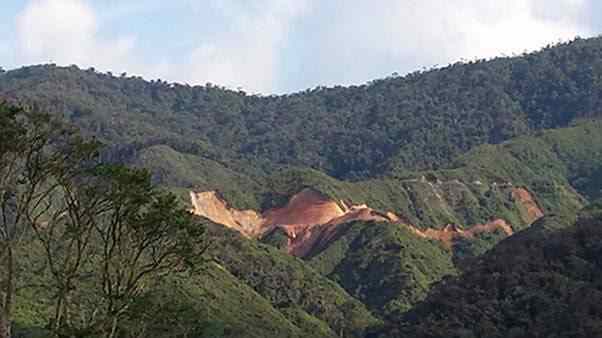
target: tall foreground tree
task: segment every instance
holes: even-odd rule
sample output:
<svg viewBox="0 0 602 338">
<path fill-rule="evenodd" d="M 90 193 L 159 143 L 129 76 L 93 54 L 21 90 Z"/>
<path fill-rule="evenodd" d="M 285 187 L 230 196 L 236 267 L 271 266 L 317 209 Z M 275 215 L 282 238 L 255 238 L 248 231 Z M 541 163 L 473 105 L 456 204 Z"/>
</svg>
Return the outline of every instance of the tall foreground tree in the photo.
<svg viewBox="0 0 602 338">
<path fill-rule="evenodd" d="M 10 337 L 10 325 L 11 311 L 13 306 L 14 282 L 14 275 L 15 271 L 14 262 L 14 243 L 18 240 L 14 225 L 15 225 L 14 187 L 16 183 L 16 177 L 11 173 L 17 165 L 17 160 L 16 155 L 19 151 L 19 146 L 14 142 L 25 133 L 14 121 L 14 117 L 18 111 L 4 107 L 0 107 L 0 209 L 1 212 L 0 223 L 0 263 L 2 267 L 2 275 L 0 275 L 0 338 Z"/>
<path fill-rule="evenodd" d="M 77 132 L 45 114 L 0 105 L 0 247 L 1 271 L 0 338 L 11 338 L 11 321 L 19 279 L 17 275 L 20 250 L 40 246 L 44 287 L 53 301 L 53 315 L 48 320 L 48 328 L 55 337 L 114 337 L 131 304 L 143 294 L 146 286 L 163 274 L 187 268 L 205 249 L 201 228 L 193 223 L 191 214 L 179 207 L 173 194 L 161 192 L 151 185 L 150 175 L 146 171 L 102 164 L 97 160 L 99 146 L 96 142 L 83 140 Z"/>
<path fill-rule="evenodd" d="M 30 233 L 28 223 L 28 216 L 34 210 L 42 207 L 42 201 L 46 200 L 48 192 L 54 189 L 52 184 L 46 184 L 49 171 L 49 164 L 58 160 L 59 152 L 42 156 L 50 141 L 59 137 L 63 132 L 47 116 L 30 114 L 22 109 L 0 105 L 0 265 L 2 269 L 0 274 L 1 282 L 0 294 L 1 298 L 0 309 L 0 338 L 11 337 L 11 324 L 12 312 L 14 308 L 18 266 L 18 251 Z"/>
<path fill-rule="evenodd" d="M 201 228 L 192 222 L 191 214 L 179 207 L 176 199 L 172 194 L 160 192 L 152 186 L 149 174 L 145 171 L 112 166 L 97 166 L 89 176 L 60 192 L 64 197 L 64 205 L 54 211 L 52 219 L 34 228 L 36 237 L 42 244 L 48 258 L 47 262 L 54 284 L 55 314 L 51 321 L 53 330 L 59 337 L 84 336 L 96 336 L 115 337 L 119 322 L 126 316 L 131 305 L 162 275 L 186 269 L 205 251 Z"/>
</svg>

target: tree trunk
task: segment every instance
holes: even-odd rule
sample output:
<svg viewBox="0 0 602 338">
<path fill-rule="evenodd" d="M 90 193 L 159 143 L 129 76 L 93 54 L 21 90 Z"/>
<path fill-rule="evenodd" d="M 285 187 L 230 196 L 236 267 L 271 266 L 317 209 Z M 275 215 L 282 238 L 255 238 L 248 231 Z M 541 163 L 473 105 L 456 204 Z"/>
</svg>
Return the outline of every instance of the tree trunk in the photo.
<svg viewBox="0 0 602 338">
<path fill-rule="evenodd" d="M 7 317 L 5 311 L 1 310 L 0 311 L 0 338 L 10 338 L 11 336 L 11 328 L 10 321 Z"/>
<path fill-rule="evenodd" d="M 14 266 L 12 249 L 9 245 L 6 249 L 7 251 L 7 276 L 5 289 L 0 292 L 0 338 L 11 338 L 11 311 L 14 290 L 13 286 L 14 280 Z"/>
<path fill-rule="evenodd" d="M 107 337 L 110 338 L 114 338 L 116 334 L 117 329 L 118 319 L 117 317 L 114 317 L 112 321 L 111 328 L 111 329 Z"/>
</svg>

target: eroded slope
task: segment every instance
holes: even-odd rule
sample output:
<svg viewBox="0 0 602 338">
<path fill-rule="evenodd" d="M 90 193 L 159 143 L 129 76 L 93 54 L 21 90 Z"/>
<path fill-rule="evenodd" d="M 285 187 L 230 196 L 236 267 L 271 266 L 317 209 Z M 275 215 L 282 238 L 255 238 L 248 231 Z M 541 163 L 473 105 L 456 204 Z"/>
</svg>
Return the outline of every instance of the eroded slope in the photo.
<svg viewBox="0 0 602 338">
<path fill-rule="evenodd" d="M 513 227 L 506 219 L 494 218 L 486 222 L 465 226 L 452 223 L 423 228 L 413 225 L 405 215 L 398 215 L 392 212 L 379 212 L 364 204 L 358 205 L 349 205 L 343 201 L 335 201 L 312 189 L 305 189 L 291 197 L 287 204 L 280 208 L 273 208 L 262 212 L 253 210 L 240 210 L 230 207 L 227 202 L 214 191 L 191 193 L 192 213 L 207 218 L 214 222 L 235 230 L 250 238 L 260 238 L 280 229 L 287 237 L 287 251 L 295 256 L 305 257 L 318 247 L 324 247 L 336 235 L 338 225 L 355 221 L 372 222 L 383 222 L 404 225 L 414 234 L 422 238 L 441 241 L 447 248 L 451 248 L 457 239 L 474 239 L 485 233 L 500 232 L 507 237 L 513 234 Z M 523 221 L 529 223 L 541 217 L 543 213 L 528 190 L 521 188 L 511 188 L 511 196 L 526 212 Z M 439 195 L 442 205 L 447 202 Z"/>
</svg>

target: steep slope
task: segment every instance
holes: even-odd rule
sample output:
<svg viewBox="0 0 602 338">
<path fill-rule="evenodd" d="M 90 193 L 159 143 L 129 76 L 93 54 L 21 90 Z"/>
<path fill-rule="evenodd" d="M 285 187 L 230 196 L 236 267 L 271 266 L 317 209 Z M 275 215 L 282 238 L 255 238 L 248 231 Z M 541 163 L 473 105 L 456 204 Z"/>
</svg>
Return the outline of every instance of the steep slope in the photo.
<svg viewBox="0 0 602 338">
<path fill-rule="evenodd" d="M 458 278 L 452 278 L 438 284 L 425 301 L 417 306 L 379 336 L 386 337 L 482 337 L 597 337 L 602 335 L 602 245 L 602 204 L 597 203 L 582 212 L 574 227 L 557 230 L 569 224 L 566 219 L 544 219 L 528 230 L 503 242 L 485 256 L 474 266 Z"/>
<path fill-rule="evenodd" d="M 192 189 L 205 191 L 218 190 L 234 206 L 241 208 L 247 207 L 254 208 L 261 208 L 259 197 L 266 191 L 264 181 L 259 177 L 253 177 L 229 168 L 225 164 L 207 157 L 180 152 L 167 145 L 159 144 L 145 147 L 136 147 L 126 150 L 116 147 L 109 147 L 104 153 L 105 160 L 114 162 L 123 163 L 132 166 L 149 169 L 153 175 L 153 183 L 169 188 L 180 194 L 186 203 L 190 203 L 189 190 Z M 119 153 L 126 154 L 125 158 L 118 158 Z"/>
<path fill-rule="evenodd" d="M 192 212 L 207 219 L 235 230 L 250 238 L 260 238 L 281 228 L 288 238 L 287 251 L 292 254 L 299 256 L 303 256 L 312 249 L 318 240 L 327 235 L 329 229 L 333 229 L 340 224 L 358 220 L 369 221 L 398 222 L 398 217 L 393 214 L 380 214 L 365 205 L 359 205 L 347 206 L 342 200 L 338 203 L 311 189 L 307 188 L 292 196 L 286 205 L 280 208 L 274 208 L 261 212 L 250 210 L 238 210 L 230 207 L 226 201 L 213 191 L 197 193 L 191 192 Z"/>
<path fill-rule="evenodd" d="M 364 305 L 352 297 L 342 288 L 296 258 L 271 247 L 246 239 L 239 234 L 220 226 L 209 225 L 211 246 L 209 256 L 240 281 L 254 290 L 291 321 L 301 327 L 311 327 L 310 323 L 318 323 L 338 334 L 342 333 L 350 337 L 361 337 L 364 331 L 379 324 L 378 320 L 366 309 Z"/>
<path fill-rule="evenodd" d="M 341 225 L 329 243 L 306 258 L 311 266 L 338 283 L 375 312 L 386 318 L 395 313 L 406 311 L 413 305 L 423 299 L 432 284 L 445 276 L 456 273 L 451 253 L 437 241 L 426 240 L 413 234 L 407 226 L 398 224 L 355 222 Z"/>
<path fill-rule="evenodd" d="M 132 336 L 175 337 L 187 336 L 202 337 L 254 337 L 258 338 L 269 337 L 334 337 L 338 336 L 325 323 L 299 310 L 303 315 L 293 316 L 278 309 L 243 281 L 235 277 L 225 267 L 213 262 L 206 265 L 200 275 L 169 279 L 133 307 L 128 321 L 122 326 Z M 141 327 L 140 322 L 151 323 Z M 147 321 L 140 321 L 144 317 Z"/>
<path fill-rule="evenodd" d="M 288 337 L 292 338 L 311 337 L 338 337 L 342 332 L 347 337 L 361 337 L 364 331 L 381 323 L 359 302 L 338 285 L 297 259 L 268 246 L 247 239 L 234 232 L 202 220 L 198 225 L 207 227 L 208 242 L 212 243 L 206 255 L 206 262 L 195 272 L 165 276 L 146 285 L 143 297 L 130 308 L 121 329 L 130 336 L 149 336 L 167 338 L 187 336 L 202 337 Z M 19 337 L 46 337 L 43 326 L 48 315 L 52 297 L 47 288 L 31 286 L 53 282 L 43 279 L 45 275 L 37 273 L 39 267 L 44 265 L 44 259 L 35 251 L 43 249 L 33 245 L 24 249 L 28 255 L 23 256 L 19 295 L 20 301 L 15 313 L 16 326 Z"/>
</svg>

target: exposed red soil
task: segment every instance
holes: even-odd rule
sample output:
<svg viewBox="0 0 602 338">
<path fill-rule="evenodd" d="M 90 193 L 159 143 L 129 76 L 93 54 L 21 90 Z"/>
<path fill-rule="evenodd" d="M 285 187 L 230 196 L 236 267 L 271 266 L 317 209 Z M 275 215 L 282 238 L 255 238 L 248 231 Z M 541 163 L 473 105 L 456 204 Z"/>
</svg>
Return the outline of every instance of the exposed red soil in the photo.
<svg viewBox="0 0 602 338">
<path fill-rule="evenodd" d="M 282 228 L 289 238 L 288 243 L 288 251 L 297 256 L 302 256 L 311 250 L 317 242 L 327 240 L 332 236 L 337 225 L 353 221 L 399 222 L 399 218 L 392 213 L 382 214 L 377 212 L 365 205 L 348 206 L 343 202 L 338 203 L 311 189 L 305 189 L 291 198 L 285 207 L 268 210 L 262 213 L 251 210 L 238 210 L 230 207 L 217 193 L 212 191 L 199 193 L 191 192 L 192 208 L 191 212 L 238 231 L 248 237 L 257 238 L 277 228 Z"/>
<path fill-rule="evenodd" d="M 217 193 L 212 191 L 197 193 L 191 192 L 192 208 L 191 212 L 238 231 L 248 237 L 257 238 L 277 228 L 282 228 L 289 238 L 289 252 L 295 255 L 302 255 L 312 248 L 314 243 L 319 239 L 323 240 L 325 235 L 330 234 L 337 225 L 357 220 L 368 221 L 398 221 L 397 217 L 393 218 L 389 215 L 382 215 L 364 205 L 354 206 L 349 207 L 343 202 L 338 203 L 313 190 L 306 189 L 292 197 L 285 207 L 267 210 L 263 214 L 252 210 L 238 210 L 230 207 Z"/>
<path fill-rule="evenodd" d="M 371 221 L 404 224 L 416 235 L 423 238 L 441 241 L 446 248 L 451 248 L 456 240 L 464 238 L 471 239 L 480 234 L 501 231 L 508 236 L 513 235 L 513 228 L 504 220 L 498 218 L 484 224 L 478 224 L 466 229 L 454 224 L 450 224 L 441 229 L 430 228 L 426 229 L 421 229 L 413 225 L 406 219 L 391 212 L 383 213 L 378 212 L 365 205 L 358 205 L 348 206 L 343 202 L 337 202 L 311 189 L 305 189 L 292 197 L 285 207 L 271 209 L 261 213 L 251 210 L 239 210 L 232 208 L 215 192 L 191 193 L 193 208 L 191 212 L 238 231 L 249 238 L 259 238 L 277 228 L 283 229 L 288 238 L 288 252 L 293 255 L 301 257 L 305 256 L 317 247 L 325 245 L 331 241 L 337 233 L 338 225 L 354 221 Z M 543 213 L 527 190 L 523 188 L 514 188 L 513 193 L 514 198 L 521 202 L 528 212 L 529 222 L 543 216 Z"/>
<path fill-rule="evenodd" d="M 459 239 L 472 239 L 477 235 L 485 233 L 491 233 L 501 229 L 507 236 L 513 235 L 513 228 L 504 220 L 498 218 L 484 224 L 477 224 L 467 229 L 463 229 L 459 226 L 454 224 L 448 224 L 442 229 L 436 229 L 430 228 L 423 230 L 410 225 L 408 225 L 411 231 L 421 237 L 441 241 L 447 248 L 451 248 L 454 242 Z"/>
<path fill-rule="evenodd" d="M 307 226 L 325 224 L 335 219 L 346 215 L 346 211 L 336 202 L 327 198 L 319 193 L 309 189 L 305 189 L 292 197 L 285 207 L 267 210 L 263 215 L 264 220 L 263 227 L 269 227 L 278 225 L 285 226 Z"/>
<path fill-rule="evenodd" d="M 343 215 L 328 222 L 329 223 L 303 228 L 295 228 L 295 232 L 291 235 L 289 232 L 288 248 L 288 252 L 293 255 L 300 257 L 304 257 L 314 249 L 332 241 L 338 228 L 338 225 L 354 221 L 370 221 L 396 223 L 399 219 L 396 217 L 389 217 L 394 214 L 381 214 L 363 205 L 359 206 L 353 206 Z"/>
<path fill-rule="evenodd" d="M 524 188 L 512 188 L 512 194 L 513 198 L 522 204 L 526 211 L 526 215 L 523 216 L 525 222 L 530 224 L 544 216 L 542 209 L 540 208 L 530 192 Z"/>
</svg>

